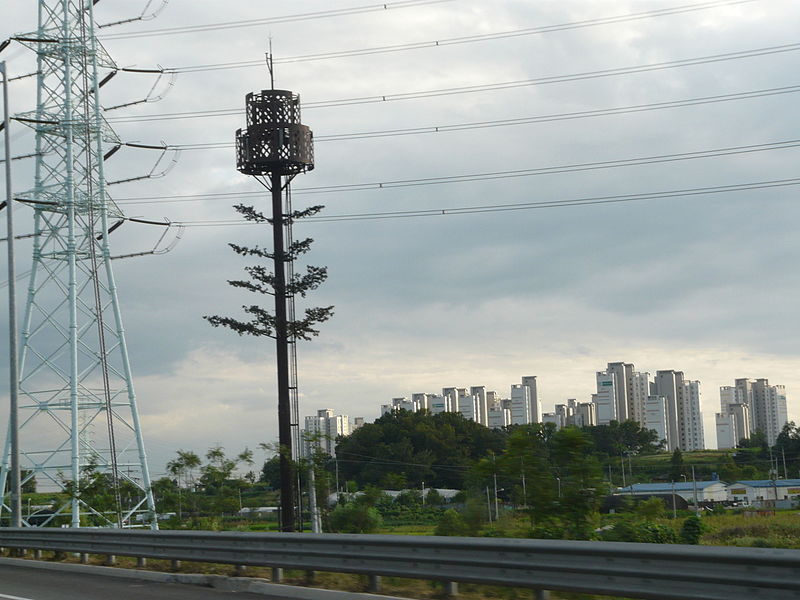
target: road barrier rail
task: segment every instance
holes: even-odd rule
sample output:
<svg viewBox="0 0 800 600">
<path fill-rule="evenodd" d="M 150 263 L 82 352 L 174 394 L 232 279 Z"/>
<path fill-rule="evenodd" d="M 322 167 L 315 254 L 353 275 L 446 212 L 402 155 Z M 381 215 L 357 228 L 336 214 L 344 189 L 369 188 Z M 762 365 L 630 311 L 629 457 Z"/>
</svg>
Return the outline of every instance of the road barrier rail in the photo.
<svg viewBox="0 0 800 600">
<path fill-rule="evenodd" d="M 526 539 L 417 536 L 184 531 L 123 531 L 111 529 L 1 528 L 0 547 L 6 548 L 270 567 L 274 569 L 292 569 L 372 575 L 372 580 L 382 576 L 527 588 L 659 600 L 798 600 L 800 596 L 800 550 Z"/>
</svg>

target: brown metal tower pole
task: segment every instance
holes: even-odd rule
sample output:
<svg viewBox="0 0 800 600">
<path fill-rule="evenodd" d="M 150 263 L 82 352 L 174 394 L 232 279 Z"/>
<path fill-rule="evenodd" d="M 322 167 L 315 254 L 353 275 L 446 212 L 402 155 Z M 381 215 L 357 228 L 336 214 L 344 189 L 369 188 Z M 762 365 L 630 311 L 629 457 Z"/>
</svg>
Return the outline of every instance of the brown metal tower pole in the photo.
<svg viewBox="0 0 800 600">
<path fill-rule="evenodd" d="M 292 242 L 286 235 L 284 197 L 294 176 L 313 170 L 313 135 L 310 129 L 300 122 L 300 98 L 290 91 L 270 89 L 248 94 L 246 98 L 246 111 L 247 127 L 236 131 L 237 170 L 253 177 L 271 190 L 274 268 L 270 284 L 275 297 L 274 321 L 267 326 L 267 333 L 256 334 L 275 336 L 278 392 L 278 426 L 281 490 L 280 506 L 281 514 L 280 529 L 287 532 L 296 531 L 302 519 L 296 515 L 295 502 L 299 505 L 293 462 L 295 457 L 292 431 L 296 402 L 296 382 L 292 377 L 292 356 L 289 351 L 289 345 L 296 337 L 289 332 L 289 318 L 294 318 L 289 312 L 291 295 L 287 290 L 287 261 L 293 258 L 286 253 L 286 244 Z M 250 325 L 238 323 L 245 332 Z"/>
<path fill-rule="evenodd" d="M 272 226 L 273 232 L 276 358 L 278 391 L 278 420 L 280 455 L 280 469 L 281 491 L 280 499 L 281 519 L 281 530 L 285 532 L 295 531 L 294 504 L 294 481 L 291 451 L 292 445 L 288 345 L 287 310 L 287 299 L 285 273 L 283 197 L 282 174 L 273 172 L 270 176 L 273 220 Z"/>
</svg>

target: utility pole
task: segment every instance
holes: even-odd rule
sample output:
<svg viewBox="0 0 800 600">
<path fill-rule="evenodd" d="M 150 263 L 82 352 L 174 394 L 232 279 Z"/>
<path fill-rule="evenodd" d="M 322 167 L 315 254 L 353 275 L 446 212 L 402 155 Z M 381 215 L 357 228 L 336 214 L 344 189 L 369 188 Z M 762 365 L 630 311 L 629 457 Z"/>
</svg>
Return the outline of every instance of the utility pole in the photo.
<svg viewBox="0 0 800 600">
<path fill-rule="evenodd" d="M 788 480 L 788 473 L 786 464 L 785 451 L 784 447 L 781 447 L 782 457 L 783 466 L 784 470 L 784 478 Z"/>
<path fill-rule="evenodd" d="M 693 464 L 691 468 L 692 469 L 693 489 L 693 498 L 695 507 L 695 511 L 696 515 L 699 515 L 699 508 L 697 488 L 696 480 L 695 475 L 695 468 Z"/>
<path fill-rule="evenodd" d="M 676 504 L 675 493 L 675 482 L 673 479 L 672 484 L 672 501 L 673 515 L 673 519 L 677 518 Z"/>
<path fill-rule="evenodd" d="M 314 466 L 312 462 L 309 466 L 308 484 L 309 488 L 309 508 L 310 512 L 312 533 L 322 533 L 321 521 L 317 503 Z"/>
<path fill-rule="evenodd" d="M 7 67 L 6 62 L 0 62 L 3 84 L 3 124 L 5 155 L 6 208 L 7 225 L 8 290 L 9 300 L 9 391 L 10 403 L 9 426 L 10 448 L 10 483 L 11 527 L 18 527 L 22 526 L 21 507 L 21 489 L 19 456 L 18 397 L 18 368 L 16 302 L 13 207 L 11 168 L 10 120 Z"/>
</svg>

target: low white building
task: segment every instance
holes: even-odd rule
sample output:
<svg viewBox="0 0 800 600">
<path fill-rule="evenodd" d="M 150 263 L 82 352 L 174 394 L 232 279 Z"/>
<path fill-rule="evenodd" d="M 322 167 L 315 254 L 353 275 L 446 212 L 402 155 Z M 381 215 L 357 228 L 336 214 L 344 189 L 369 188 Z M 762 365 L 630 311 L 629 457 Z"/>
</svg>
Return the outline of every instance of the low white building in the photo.
<svg viewBox="0 0 800 600">
<path fill-rule="evenodd" d="M 731 501 L 757 505 L 767 501 L 800 500 L 800 479 L 779 479 L 775 480 L 752 480 L 738 481 L 728 486 L 729 496 Z"/>
<path fill-rule="evenodd" d="M 684 481 L 672 483 L 639 483 L 617 489 L 616 493 L 620 495 L 647 496 L 657 494 L 674 494 L 680 496 L 689 503 L 693 505 L 696 492 L 698 502 L 723 502 L 729 499 L 727 485 L 719 480 L 709 481 Z"/>
</svg>

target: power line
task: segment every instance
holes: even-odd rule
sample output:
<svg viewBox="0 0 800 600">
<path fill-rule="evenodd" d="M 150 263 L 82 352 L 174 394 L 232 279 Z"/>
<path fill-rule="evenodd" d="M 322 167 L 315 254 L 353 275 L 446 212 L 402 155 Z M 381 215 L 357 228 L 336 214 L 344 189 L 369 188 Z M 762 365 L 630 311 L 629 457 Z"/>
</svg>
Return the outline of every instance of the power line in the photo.
<svg viewBox="0 0 800 600">
<path fill-rule="evenodd" d="M 594 79 L 613 76 L 625 75 L 749 58 L 776 54 L 800 50 L 800 43 L 774 46 L 671 61 L 569 74 L 486 84 L 445 88 L 413 92 L 397 93 L 307 102 L 301 106 L 304 110 L 385 102 L 446 96 L 461 94 L 510 89 L 524 87 Z M 108 120 L 112 122 L 130 122 L 172 120 L 202 117 L 212 117 L 244 114 L 242 108 L 195 111 L 124 117 Z"/>
<path fill-rule="evenodd" d="M 425 134 L 529 124 L 603 116 L 626 114 L 656 110 L 708 104 L 800 92 L 800 85 L 728 94 L 646 104 L 534 116 L 507 119 L 410 128 L 334 134 L 315 136 L 315 142 L 343 141 L 398 136 Z M 218 142 L 175 145 L 172 147 L 183 150 L 199 150 L 229 148 L 235 146 L 235 142 Z"/>
<path fill-rule="evenodd" d="M 163 36 L 233 29 L 320 19 L 360 14 L 449 2 L 453 0 L 401 0 L 399 1 L 340 9 L 304 13 L 259 19 L 253 19 L 201 25 L 165 28 L 140 32 L 127 32 L 102 36 L 102 40 L 113 40 Z"/>
<path fill-rule="evenodd" d="M 460 214 L 477 214 L 526 210 L 607 204 L 716 194 L 785 187 L 800 185 L 800 178 L 794 178 L 759 182 L 705 187 L 621 195 L 598 196 L 561 200 L 539 201 L 511 204 L 429 209 L 424 210 L 363 213 L 310 217 L 305 221 L 326 222 L 357 221 L 423 217 L 450 216 Z M 248 225 L 252 223 L 239 220 L 208 220 L 204 221 L 183 221 L 178 223 L 187 227 L 214 227 Z"/>
<path fill-rule="evenodd" d="M 293 194 L 313 194 L 377 190 L 468 182 L 586 171 L 707 158 L 795 148 L 800 146 L 800 139 L 783 141 L 661 155 L 643 156 L 621 159 L 511 170 L 422 178 L 321 186 L 306 187 L 293 190 Z M 133 197 L 117 199 L 116 204 L 138 204 L 165 203 L 181 201 L 242 198 L 262 195 L 264 191 L 247 191 L 213 194 L 181 195 L 154 197 Z"/>
<path fill-rule="evenodd" d="M 494 33 L 458 37 L 377 47 L 319 53 L 273 59 L 275 64 L 295 63 L 349 57 L 401 52 L 410 50 L 432 48 L 542 34 L 632 21 L 699 11 L 724 6 L 749 3 L 756 0 L 720 0 L 716 1 L 657 10 L 591 19 L 555 25 L 534 27 Z M 223 69 L 236 68 L 263 67 L 265 62 L 261 61 L 244 61 L 187 66 L 177 68 L 178 73 L 201 72 Z"/>
</svg>

